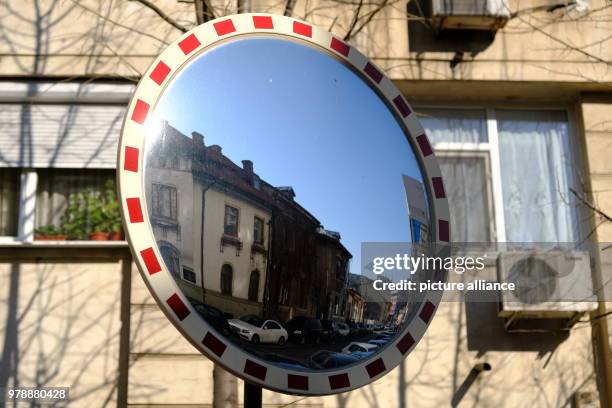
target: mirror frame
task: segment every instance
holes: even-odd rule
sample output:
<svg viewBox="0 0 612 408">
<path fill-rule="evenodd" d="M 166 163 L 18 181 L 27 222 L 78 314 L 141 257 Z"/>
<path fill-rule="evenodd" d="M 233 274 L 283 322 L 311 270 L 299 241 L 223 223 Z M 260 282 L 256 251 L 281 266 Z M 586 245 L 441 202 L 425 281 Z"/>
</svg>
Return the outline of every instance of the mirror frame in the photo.
<svg viewBox="0 0 612 408">
<path fill-rule="evenodd" d="M 165 267 L 150 224 L 146 206 L 143 165 L 148 118 L 174 77 L 192 61 L 203 55 L 203 51 L 222 45 L 228 40 L 251 35 L 268 36 L 301 42 L 338 59 L 360 76 L 383 100 L 402 126 L 420 166 L 430 206 L 430 236 L 432 241 L 444 244 L 450 242 L 450 220 L 448 204 L 439 167 L 432 148 L 416 116 L 401 93 L 383 71 L 357 50 L 323 29 L 306 22 L 283 16 L 266 14 L 240 14 L 217 19 L 196 27 L 168 46 L 153 63 L 141 79 L 130 102 L 123 125 L 118 152 L 117 175 L 125 232 L 136 264 L 149 290 L 166 316 L 179 331 L 197 350 L 239 377 L 268 389 L 289 394 L 306 395 L 326 395 L 346 392 L 366 385 L 380 378 L 398 365 L 415 347 L 424 334 L 441 300 L 442 292 L 425 292 L 418 311 L 410 322 L 405 323 L 400 333 L 381 351 L 352 365 L 331 370 L 305 371 L 286 369 L 247 353 L 222 336 L 199 315 L 179 289 L 171 274 Z"/>
</svg>

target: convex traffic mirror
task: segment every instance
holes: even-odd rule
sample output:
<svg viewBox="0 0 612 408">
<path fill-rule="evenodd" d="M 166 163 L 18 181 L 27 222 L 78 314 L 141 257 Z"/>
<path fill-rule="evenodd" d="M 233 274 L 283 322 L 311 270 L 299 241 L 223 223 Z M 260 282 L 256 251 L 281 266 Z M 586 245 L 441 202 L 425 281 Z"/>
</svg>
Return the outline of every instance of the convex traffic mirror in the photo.
<svg viewBox="0 0 612 408">
<path fill-rule="evenodd" d="M 124 124 L 119 155 L 120 190 L 128 238 L 142 276 L 167 317 L 196 348 L 238 376 L 271 389 L 289 393 L 319 395 L 343 392 L 369 383 L 395 367 L 412 350 L 424 332 L 439 301 L 439 295 L 424 293 L 417 300 L 386 291 L 374 290 L 361 259 L 362 242 L 448 241 L 448 209 L 444 195 L 434 194 L 442 179 L 426 136 L 403 96 L 383 73 L 354 48 L 311 24 L 279 16 L 242 14 L 200 25 L 166 48 L 139 83 Z"/>
</svg>

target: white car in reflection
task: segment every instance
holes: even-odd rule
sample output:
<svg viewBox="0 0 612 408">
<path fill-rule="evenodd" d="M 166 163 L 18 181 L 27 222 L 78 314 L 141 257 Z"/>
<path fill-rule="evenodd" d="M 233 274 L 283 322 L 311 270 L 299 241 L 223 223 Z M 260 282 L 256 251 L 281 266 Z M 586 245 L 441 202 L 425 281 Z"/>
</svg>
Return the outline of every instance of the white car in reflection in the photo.
<svg viewBox="0 0 612 408">
<path fill-rule="evenodd" d="M 265 320 L 255 315 L 247 315 L 242 317 L 239 319 L 232 319 L 228 321 L 231 330 L 243 339 L 253 343 L 253 344 L 266 343 L 277 343 L 282 346 L 288 338 L 288 333 L 276 320 Z"/>
<path fill-rule="evenodd" d="M 372 352 L 378 349 L 379 348 L 375 345 L 367 343 L 359 342 L 352 342 L 342 349 L 342 353 L 349 354 L 359 352 L 359 353 Z"/>
</svg>

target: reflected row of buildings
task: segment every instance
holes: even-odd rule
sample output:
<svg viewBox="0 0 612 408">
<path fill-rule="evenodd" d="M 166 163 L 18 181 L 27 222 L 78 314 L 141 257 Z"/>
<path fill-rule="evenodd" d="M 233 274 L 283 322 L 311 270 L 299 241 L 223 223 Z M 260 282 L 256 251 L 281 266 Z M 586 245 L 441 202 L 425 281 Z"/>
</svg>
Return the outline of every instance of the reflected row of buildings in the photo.
<svg viewBox="0 0 612 408">
<path fill-rule="evenodd" d="M 186 295 L 236 316 L 253 314 L 285 321 L 296 315 L 303 315 L 322 319 L 364 321 L 367 301 L 349 281 L 349 264 L 352 254 L 342 245 L 340 233 L 324 229 L 319 220 L 296 201 L 293 187 L 274 187 L 255 174 L 253 162 L 244 159 L 240 167 L 224 155 L 221 146 L 205 144 L 204 136 L 194 131 L 189 138 L 165 122 L 159 136 L 149 149 L 146 161 L 146 191 L 149 214 L 157 241 L 165 262 Z M 378 313 L 379 320 L 386 317 L 384 313 Z"/>
</svg>

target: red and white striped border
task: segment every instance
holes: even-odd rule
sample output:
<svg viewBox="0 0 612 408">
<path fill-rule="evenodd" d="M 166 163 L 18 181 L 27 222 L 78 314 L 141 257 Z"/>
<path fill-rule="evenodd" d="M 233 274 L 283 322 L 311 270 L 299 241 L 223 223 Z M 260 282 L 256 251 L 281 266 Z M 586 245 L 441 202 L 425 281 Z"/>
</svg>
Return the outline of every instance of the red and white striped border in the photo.
<svg viewBox="0 0 612 408">
<path fill-rule="evenodd" d="M 427 293 L 416 318 L 409 322 L 396 340 L 379 353 L 357 365 L 340 369 L 312 372 L 285 369 L 248 354 L 228 341 L 198 315 L 178 288 L 172 276 L 163 263 L 149 223 L 143 220 L 148 219 L 143 186 L 143 153 L 145 145 L 147 120 L 167 85 L 188 62 L 202 55 L 202 51 L 220 45 L 222 40 L 235 39 L 245 35 L 274 33 L 276 39 L 281 36 L 302 41 L 336 57 L 362 76 L 385 100 L 405 127 L 407 137 L 423 171 L 432 211 L 432 219 L 436 220 L 431 227 L 431 234 L 437 242 L 448 242 L 450 238 L 448 205 L 439 167 L 427 137 L 412 110 L 400 92 L 378 67 L 357 50 L 328 32 L 311 24 L 283 16 L 259 14 L 241 14 L 218 19 L 194 28 L 165 49 L 140 81 L 130 104 L 123 126 L 118 155 L 118 170 L 119 190 L 127 236 L 140 272 L 158 304 L 178 330 L 200 351 L 238 376 L 273 390 L 291 394 L 322 395 L 344 392 L 366 385 L 385 374 L 398 365 L 423 335 L 434 314 L 441 297 L 439 292 Z"/>
</svg>

